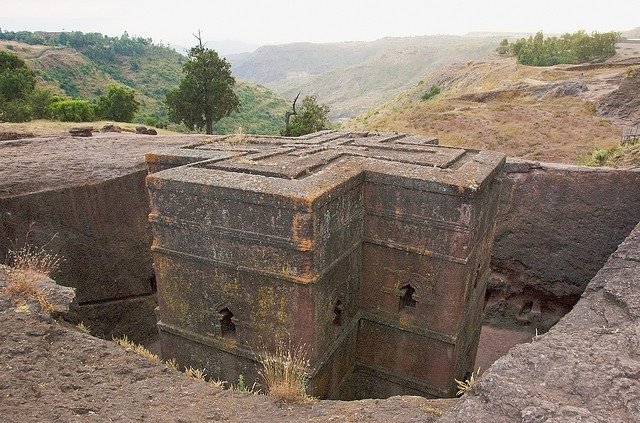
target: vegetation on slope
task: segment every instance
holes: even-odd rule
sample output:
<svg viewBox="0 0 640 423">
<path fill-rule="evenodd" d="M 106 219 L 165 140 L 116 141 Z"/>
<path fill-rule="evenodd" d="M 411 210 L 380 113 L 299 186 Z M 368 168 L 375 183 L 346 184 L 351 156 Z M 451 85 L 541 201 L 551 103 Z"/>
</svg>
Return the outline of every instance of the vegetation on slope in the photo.
<svg viewBox="0 0 640 423">
<path fill-rule="evenodd" d="M 344 125 L 344 129 L 410 132 L 439 137 L 440 144 L 497 150 L 512 156 L 544 161 L 556 161 L 568 163 L 584 162 L 597 149 L 609 149 L 618 144 L 621 132 L 620 122 L 599 116 L 597 105 L 623 80 L 630 77 L 624 68 L 606 67 L 584 70 L 556 67 L 533 67 L 518 65 L 513 59 L 494 55 L 481 62 L 470 62 L 442 68 L 427 75 L 422 81 L 385 104 L 357 117 Z M 435 84 L 443 91 L 426 102 L 420 98 Z M 620 156 L 604 162 L 611 164 L 625 163 Z"/>
<path fill-rule="evenodd" d="M 84 34 L 80 32 L 58 33 L 30 32 L 26 31 L 12 32 L 0 30 L 0 50 L 10 51 L 23 58 L 35 74 L 39 87 L 50 90 L 56 94 L 93 101 L 107 93 L 109 86 L 114 84 L 131 88 L 136 91 L 136 99 L 140 104 L 139 111 L 133 120 L 153 126 L 164 126 L 167 122 L 167 112 L 164 102 L 166 93 L 177 86 L 181 77 L 181 65 L 186 59 L 173 49 L 153 43 L 150 39 L 131 37 L 125 33 L 120 37 L 110 37 L 95 33 Z M 241 126 L 245 132 L 277 134 L 283 128 L 283 116 L 287 101 L 265 88 L 246 82 L 238 82 L 236 92 L 244 103 L 238 112 L 219 122 L 215 132 L 234 132 Z M 271 108 L 275 104 L 280 104 L 280 108 Z M 176 126 L 172 129 L 187 130 Z"/>
<path fill-rule="evenodd" d="M 223 118 L 214 125 L 214 133 L 225 134 L 237 132 L 241 127 L 241 132 L 254 134 L 273 135 L 278 135 L 284 126 L 284 115 L 288 107 L 288 102 L 282 97 L 267 88 L 263 86 L 240 81 L 236 84 L 235 91 L 240 101 L 240 106 L 238 111 L 228 116 Z"/>
<path fill-rule="evenodd" d="M 558 64 L 575 64 L 593 61 L 603 61 L 616 53 L 615 46 L 620 39 L 620 33 L 616 32 L 599 33 L 594 32 L 589 35 L 584 31 L 578 31 L 572 34 L 567 33 L 559 37 L 545 37 L 541 31 L 534 36 L 530 36 L 528 39 L 522 38 L 510 44 L 505 38 L 496 51 L 502 54 L 512 53 L 520 64 L 536 66 L 550 66 Z"/>
<path fill-rule="evenodd" d="M 455 62 L 477 59 L 494 50 L 499 42 L 499 37 L 426 36 L 424 37 L 386 38 L 371 42 L 351 42 L 324 44 L 298 43 L 275 46 L 263 46 L 250 55 L 229 56 L 235 74 L 245 79 L 264 84 L 292 101 L 299 91 L 307 95 L 317 95 L 320 102 L 328 105 L 331 109 L 330 118 L 343 121 L 386 101 L 419 81 L 421 75 L 437 67 Z"/>
</svg>

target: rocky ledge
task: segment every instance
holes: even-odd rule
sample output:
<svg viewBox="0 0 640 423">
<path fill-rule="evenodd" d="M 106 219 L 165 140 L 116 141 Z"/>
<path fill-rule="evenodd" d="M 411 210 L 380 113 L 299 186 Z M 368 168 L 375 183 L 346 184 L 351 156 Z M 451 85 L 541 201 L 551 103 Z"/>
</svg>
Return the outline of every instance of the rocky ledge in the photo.
<svg viewBox="0 0 640 423">
<path fill-rule="evenodd" d="M 546 334 L 535 337 L 532 343 L 516 346 L 484 373 L 473 389 L 438 421 L 447 422 L 596 422 L 620 423 L 640 421 L 640 225 L 638 225 L 591 281 L 578 304 Z"/>
</svg>

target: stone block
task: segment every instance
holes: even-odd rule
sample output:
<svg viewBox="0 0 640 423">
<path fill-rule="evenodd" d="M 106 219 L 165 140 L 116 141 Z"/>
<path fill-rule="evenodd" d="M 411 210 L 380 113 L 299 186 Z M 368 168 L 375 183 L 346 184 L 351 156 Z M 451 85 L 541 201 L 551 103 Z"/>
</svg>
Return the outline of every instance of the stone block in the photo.
<svg viewBox="0 0 640 423">
<path fill-rule="evenodd" d="M 383 397 L 403 393 L 448 397 L 456 392 L 454 378 L 461 379 L 473 369 L 490 256 L 503 156 L 490 152 L 438 147 L 434 139 L 396 134 L 324 132 L 299 138 L 251 137 L 239 146 L 223 139 L 189 148 L 172 149 L 146 155 L 152 173 L 147 179 L 151 202 L 151 219 L 154 235 L 153 251 L 158 285 L 161 344 L 165 358 L 176 357 L 184 366 L 207 367 L 210 375 L 235 380 L 238 371 L 257 380 L 255 350 L 272 350 L 281 342 L 307 346 L 311 365 L 310 394 L 328 398 L 356 398 L 370 395 L 368 385 L 375 380 L 375 396 Z"/>
</svg>

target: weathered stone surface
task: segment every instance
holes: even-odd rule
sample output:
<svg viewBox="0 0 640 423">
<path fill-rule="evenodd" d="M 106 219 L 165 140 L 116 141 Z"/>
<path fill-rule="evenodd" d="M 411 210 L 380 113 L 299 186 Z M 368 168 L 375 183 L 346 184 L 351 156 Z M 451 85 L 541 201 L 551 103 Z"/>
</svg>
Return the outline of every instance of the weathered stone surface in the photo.
<svg viewBox="0 0 640 423">
<path fill-rule="evenodd" d="M 75 324 L 82 322 L 90 328 L 92 335 L 107 339 L 120 338 L 126 335 L 132 342 L 144 345 L 150 345 L 157 341 L 158 337 L 156 325 L 157 321 L 155 310 L 157 306 L 157 299 L 155 292 L 145 295 L 122 299 L 112 299 L 101 302 L 79 305 L 75 301 L 64 319 Z"/>
<path fill-rule="evenodd" d="M 456 400 L 429 400 L 419 397 L 396 397 L 384 400 L 342 401 L 327 401 L 307 403 L 285 403 L 272 397 L 222 389 L 204 381 L 195 379 L 172 369 L 163 363 L 153 362 L 108 340 L 98 339 L 77 330 L 60 320 L 54 319 L 40 309 L 37 301 L 29 301 L 28 308 L 15 306 L 12 300 L 0 289 L 0 419 L 3 423 L 80 422 L 171 422 L 198 423 L 210 421 L 265 423 L 280 422 L 356 422 L 387 423 L 391 421 L 425 423 L 434 421 L 443 410 L 451 406 Z M 4 276 L 0 265 L 0 288 L 4 285 Z"/>
<path fill-rule="evenodd" d="M 0 142 L 0 258 L 4 259 L 7 249 L 25 242 L 40 247 L 46 245 L 46 250 L 64 257 L 58 273 L 54 276 L 60 284 L 77 288 L 77 302 L 83 307 L 152 293 L 152 259 L 149 249 L 151 237 L 148 221 L 148 201 L 146 197 L 144 153 L 159 145 L 172 146 L 196 143 L 202 138 L 187 137 L 170 139 L 159 137 L 152 142 L 139 139 L 134 135 L 98 134 L 80 145 L 72 137 L 40 138 Z M 87 324 L 92 324 L 89 314 L 79 316 Z M 146 320 L 141 314 L 129 318 Z M 119 322 L 115 315 L 114 325 Z"/>
<path fill-rule="evenodd" d="M 35 135 L 32 133 L 15 132 L 11 131 L 6 131 L 2 130 L 4 131 L 0 131 L 0 141 L 15 140 L 25 138 L 33 138 Z"/>
<path fill-rule="evenodd" d="M 640 410 L 640 229 L 639 224 L 589 284 L 582 298 L 570 313 L 546 334 L 538 337 L 531 343 L 518 346 L 496 362 L 480 379 L 473 390 L 464 396 L 462 402 L 438 421 L 447 422 L 489 421 L 494 422 L 571 422 L 575 421 L 598 422 L 637 422 Z"/>
<path fill-rule="evenodd" d="M 120 126 L 113 124 L 107 124 L 102 127 L 101 132 L 113 132 L 118 133 L 122 132 L 122 130 Z"/>
<path fill-rule="evenodd" d="M 640 71 L 636 68 L 630 68 L 626 74 L 624 79 L 617 89 L 607 95 L 598 103 L 597 110 L 598 114 L 605 117 L 614 119 L 624 125 L 631 125 L 640 122 Z"/>
<path fill-rule="evenodd" d="M 205 367 L 217 377 L 232 378 L 240 372 L 251 380 L 256 376 L 252 349 L 273 349 L 278 340 L 306 344 L 310 352 L 313 394 L 325 397 L 385 396 L 418 393 L 433 396 L 446 396 L 454 394 L 454 377 L 460 379 L 473 368 L 488 270 L 499 184 L 497 178 L 505 158 L 499 154 L 433 146 L 433 140 L 394 134 L 367 134 L 323 132 L 300 138 L 251 137 L 242 145 L 220 142 L 146 156 L 152 170 L 169 169 L 153 174 L 147 179 L 152 201 L 151 219 L 154 229 L 154 254 L 159 292 L 161 341 L 164 355 L 187 365 Z M 192 164 L 171 169 L 173 164 Z"/>
<path fill-rule="evenodd" d="M 505 166 L 491 266 L 494 272 L 488 288 L 490 297 L 486 312 L 490 320 L 497 324 L 519 321 L 523 324 L 532 324 L 542 331 L 547 330 L 575 304 L 589 281 L 603 265 L 609 256 L 640 219 L 640 171 L 584 167 L 534 162 L 510 159 Z"/>
<path fill-rule="evenodd" d="M 93 127 L 89 126 L 82 126 L 78 127 L 73 127 L 69 129 L 69 133 L 73 136 L 82 137 L 91 137 L 92 135 Z"/>
<path fill-rule="evenodd" d="M 59 285 L 45 275 L 41 275 L 31 272 L 24 275 L 22 271 L 14 269 L 0 263 L 0 290 L 10 283 L 10 279 L 13 273 L 17 274 L 19 278 L 26 278 L 32 282 L 44 297 L 51 308 L 50 313 L 54 315 L 65 315 L 69 310 L 70 305 L 75 297 L 75 289 Z M 37 301 L 32 297 L 30 302 L 37 303 Z M 40 304 L 35 306 L 41 308 Z M 21 298 L 25 300 L 29 298 Z"/>
</svg>

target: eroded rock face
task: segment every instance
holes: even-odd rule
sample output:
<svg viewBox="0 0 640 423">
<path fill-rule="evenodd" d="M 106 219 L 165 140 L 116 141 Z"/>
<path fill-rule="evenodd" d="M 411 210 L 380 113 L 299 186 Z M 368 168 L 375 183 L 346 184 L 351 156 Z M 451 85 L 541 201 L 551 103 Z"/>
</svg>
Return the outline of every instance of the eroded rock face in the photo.
<svg viewBox="0 0 640 423">
<path fill-rule="evenodd" d="M 69 133 L 73 136 L 78 137 L 91 137 L 92 135 L 93 127 L 89 126 L 81 126 L 77 127 L 73 127 L 69 129 Z"/>
<path fill-rule="evenodd" d="M 143 341 L 149 331 L 142 326 L 156 320 L 151 307 L 144 301 L 145 307 L 133 307 L 128 300 L 141 301 L 140 297 L 149 297 L 148 301 L 155 301 L 152 261 L 150 252 L 151 234 L 147 219 L 148 207 L 145 184 L 146 170 L 144 154 L 159 145 L 169 146 L 184 145 L 195 141 L 194 137 L 158 138 L 151 143 L 133 135 L 98 134 L 79 143 L 71 136 L 14 140 L 0 143 L 0 259 L 4 259 L 7 249 L 28 243 L 64 257 L 59 272 L 53 275 L 60 284 L 76 288 L 76 320 L 91 325 L 93 317 L 100 317 L 101 321 L 94 324 L 106 337 L 134 328 L 134 322 L 141 323 L 137 331 L 141 336 L 130 333 L 137 341 Z M 123 312 L 134 310 L 134 315 L 122 317 Z"/>
<path fill-rule="evenodd" d="M 438 421 L 447 422 L 543 422 L 547 421 L 570 422 L 578 421 L 595 422 L 636 422 L 640 413 L 640 227 L 639 224 L 592 280 L 582 298 L 570 313 L 546 334 L 536 337 L 532 343 L 519 345 L 499 360 L 484 374 L 471 392 L 463 397 L 463 401 Z"/>
<path fill-rule="evenodd" d="M 640 122 L 640 70 L 636 69 L 630 68 L 625 77 L 618 88 L 600 100 L 598 104 L 597 109 L 599 115 L 614 119 L 625 125 L 633 125 Z"/>
<path fill-rule="evenodd" d="M 603 265 L 609 256 L 640 219 L 640 172 L 636 170 L 603 169 L 533 162 L 510 159 L 504 168 L 502 187 L 491 266 L 494 272 L 488 287 L 489 298 L 486 311 L 489 321 L 498 324 L 533 324 L 541 331 L 547 330 L 575 304 L 589 281 Z"/>
</svg>

